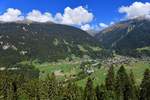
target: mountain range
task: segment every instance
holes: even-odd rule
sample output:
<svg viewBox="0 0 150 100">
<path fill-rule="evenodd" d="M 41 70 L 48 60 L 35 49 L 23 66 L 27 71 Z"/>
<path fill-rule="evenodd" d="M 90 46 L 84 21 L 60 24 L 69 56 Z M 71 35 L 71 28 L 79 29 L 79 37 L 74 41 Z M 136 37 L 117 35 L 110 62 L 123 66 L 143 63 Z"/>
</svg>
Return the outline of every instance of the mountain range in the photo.
<svg viewBox="0 0 150 100">
<path fill-rule="evenodd" d="M 150 20 L 142 18 L 137 18 L 135 19 L 127 20 L 119 22 L 101 31 L 97 34 L 94 36 L 89 35 L 88 33 L 82 30 L 72 26 L 70 26 L 48 22 L 49 23 L 40 23 L 27 21 L 21 22 L 12 22 L 8 23 L 0 22 L 0 66 L 9 66 L 16 63 L 27 60 L 32 60 L 30 61 L 37 60 L 43 62 L 47 61 L 50 62 L 57 61 L 61 59 L 67 59 L 71 60 L 75 57 L 84 58 L 82 57 L 98 58 L 107 57 L 111 55 L 110 51 L 114 51 L 118 54 L 128 56 L 140 57 L 143 56 L 150 56 Z"/>
<path fill-rule="evenodd" d="M 138 17 L 138 18 L 122 21 L 111 26 L 101 31 L 96 35 L 95 36 L 100 43 L 106 48 L 108 48 L 114 50 L 119 54 L 133 56 L 137 57 L 141 56 L 145 56 L 149 55 L 150 57 L 150 21 L 149 19 L 141 18 L 143 17 Z"/>
</svg>

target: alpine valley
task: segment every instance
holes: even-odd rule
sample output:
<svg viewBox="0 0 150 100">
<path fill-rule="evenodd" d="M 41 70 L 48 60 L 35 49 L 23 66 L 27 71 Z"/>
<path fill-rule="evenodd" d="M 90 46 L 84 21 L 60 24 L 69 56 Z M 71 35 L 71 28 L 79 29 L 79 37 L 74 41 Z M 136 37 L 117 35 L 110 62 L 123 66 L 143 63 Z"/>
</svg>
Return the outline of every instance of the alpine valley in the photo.
<svg viewBox="0 0 150 100">
<path fill-rule="evenodd" d="M 0 23 L 0 92 L 0 98 L 9 98 L 1 100 L 150 100 L 148 99 L 137 99 L 138 97 L 143 98 L 148 98 L 149 96 L 147 91 L 149 91 L 148 87 L 150 82 L 149 80 L 150 72 L 149 70 L 150 66 L 150 21 L 146 19 L 140 18 L 129 20 L 119 22 L 99 32 L 94 36 L 89 35 L 88 33 L 76 27 L 53 23 L 49 22 L 45 23 L 41 23 L 28 21 L 14 22 L 9 23 L 3 22 Z M 125 97 L 128 93 L 133 94 L 126 97 L 129 99 L 116 99 L 122 94 L 117 94 L 117 98 L 115 93 L 124 93 Z M 147 97 L 142 97 L 144 88 Z M 125 88 L 125 92 L 121 90 Z M 142 94 L 137 94 L 140 92 Z"/>
</svg>

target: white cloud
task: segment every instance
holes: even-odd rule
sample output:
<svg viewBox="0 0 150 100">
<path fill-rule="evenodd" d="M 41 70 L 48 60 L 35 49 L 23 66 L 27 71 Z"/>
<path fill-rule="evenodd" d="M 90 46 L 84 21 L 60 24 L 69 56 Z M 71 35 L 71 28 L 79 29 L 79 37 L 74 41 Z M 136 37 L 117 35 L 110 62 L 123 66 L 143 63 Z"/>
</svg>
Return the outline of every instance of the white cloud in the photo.
<svg viewBox="0 0 150 100">
<path fill-rule="evenodd" d="M 113 22 L 108 25 L 104 23 L 100 23 L 97 25 L 95 25 L 85 24 L 80 27 L 81 29 L 87 32 L 91 35 L 94 36 L 100 31 L 108 27 L 113 24 L 115 23 Z"/>
<path fill-rule="evenodd" d="M 82 25 L 81 28 L 82 30 L 87 31 L 92 29 L 92 27 L 88 24 L 84 24 L 86 25 Z"/>
<path fill-rule="evenodd" d="M 60 22 L 59 23 L 71 25 L 82 25 L 88 23 L 92 21 L 94 16 L 93 15 L 92 13 L 88 12 L 89 11 L 81 6 L 78 7 L 73 9 L 69 8 L 71 7 L 66 7 L 64 11 L 64 14 L 58 13 L 57 13 L 55 17 L 56 21 Z"/>
<path fill-rule="evenodd" d="M 37 22 L 43 22 L 54 21 L 52 16 L 51 13 L 47 12 L 43 13 L 43 14 L 38 10 L 32 10 L 32 12 L 29 12 L 26 17 L 27 20 L 29 20 Z"/>
<path fill-rule="evenodd" d="M 109 26 L 110 25 L 108 25 L 104 23 L 100 23 L 99 26 L 103 28 L 105 28 Z"/>
<path fill-rule="evenodd" d="M 108 25 L 104 23 L 100 23 L 97 25 L 95 25 L 85 24 L 81 26 L 81 29 L 85 31 L 94 30 L 95 31 L 99 31 L 110 26 L 111 25 L 115 23 L 113 22 L 112 22 Z"/>
<path fill-rule="evenodd" d="M 111 20 L 110 25 L 114 25 L 116 23 L 112 21 Z"/>
<path fill-rule="evenodd" d="M 12 8 L 8 8 L 6 12 L 4 14 L 0 15 L 0 21 L 7 22 L 11 22 L 24 20 L 24 17 L 20 15 L 22 14 L 20 10 Z"/>
<path fill-rule="evenodd" d="M 54 18 L 55 22 L 57 23 L 61 23 L 62 21 L 62 17 L 63 17 L 61 13 L 57 13 Z"/>
<path fill-rule="evenodd" d="M 125 13 L 126 14 L 126 18 L 130 19 L 138 17 L 143 16 L 147 18 L 150 18 L 150 3 L 146 2 L 147 3 L 138 2 L 134 2 L 132 5 L 128 6 L 123 6 L 119 8 L 119 12 L 121 13 Z"/>
<path fill-rule="evenodd" d="M 98 25 L 95 25 L 85 24 L 80 27 L 80 28 L 85 31 L 98 31 L 102 29 L 103 28 Z"/>
<path fill-rule="evenodd" d="M 99 30 L 100 31 L 101 28 L 97 25 L 96 25 L 84 24 L 86 25 L 82 25 L 80 28 L 85 31 L 89 33 L 91 36 L 95 36 L 96 32 L 97 34 Z"/>
</svg>

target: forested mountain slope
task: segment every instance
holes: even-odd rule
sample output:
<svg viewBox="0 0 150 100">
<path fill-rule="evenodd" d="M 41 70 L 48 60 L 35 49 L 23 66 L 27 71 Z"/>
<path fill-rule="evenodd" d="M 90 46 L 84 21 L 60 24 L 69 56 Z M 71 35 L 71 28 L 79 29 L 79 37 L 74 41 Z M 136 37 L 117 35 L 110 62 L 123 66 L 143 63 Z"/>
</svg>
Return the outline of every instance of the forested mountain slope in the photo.
<svg viewBox="0 0 150 100">
<path fill-rule="evenodd" d="M 130 20 L 120 22 L 109 27 L 105 29 L 98 33 L 95 37 L 101 42 L 104 47 L 116 50 L 119 54 L 129 55 L 136 56 L 146 55 L 150 55 L 150 20 L 148 19 L 141 18 L 138 18 Z"/>
<path fill-rule="evenodd" d="M 100 57 L 103 55 L 104 51 L 101 47 L 99 43 L 91 36 L 86 33 L 86 32 L 74 27 L 70 26 L 62 25 L 51 23 L 34 23 L 36 22 L 28 23 L 15 22 L 13 23 L 0 23 L 0 62 L 1 64 L 6 63 L 4 64 L 14 63 L 25 60 L 32 60 L 37 59 L 41 61 L 56 61 L 59 59 L 63 59 L 67 58 L 72 59 L 72 56 L 81 57 L 85 55 L 87 55 L 91 57 Z"/>
</svg>

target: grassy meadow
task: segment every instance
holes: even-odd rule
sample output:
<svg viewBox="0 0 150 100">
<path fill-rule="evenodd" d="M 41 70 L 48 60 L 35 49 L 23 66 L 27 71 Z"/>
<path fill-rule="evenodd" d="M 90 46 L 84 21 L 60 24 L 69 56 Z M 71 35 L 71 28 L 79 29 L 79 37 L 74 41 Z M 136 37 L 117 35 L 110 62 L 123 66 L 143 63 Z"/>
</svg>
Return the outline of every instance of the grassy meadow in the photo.
<svg viewBox="0 0 150 100">
<path fill-rule="evenodd" d="M 52 63 L 43 63 L 41 64 L 37 63 L 33 63 L 34 66 L 40 70 L 40 78 L 43 79 L 47 77 L 47 75 L 54 73 L 55 73 L 56 77 L 61 80 L 65 80 L 68 79 L 68 80 L 73 76 L 78 77 L 78 74 L 83 71 L 80 68 L 80 63 L 81 63 L 80 61 L 72 62 L 62 61 L 64 62 Z M 83 86 L 84 87 L 86 83 L 88 77 L 91 77 L 93 79 L 94 83 L 94 85 L 100 84 L 104 83 L 105 78 L 107 74 L 108 67 L 105 66 L 104 68 L 103 64 L 100 69 L 96 68 L 94 68 L 94 70 L 95 72 L 90 75 L 85 76 L 87 77 L 81 78 L 81 79 L 76 81 L 76 82 L 79 86 Z M 128 73 L 132 70 L 134 74 L 135 78 L 138 84 L 139 82 L 139 85 L 143 76 L 143 74 L 146 68 L 150 68 L 150 62 L 146 61 L 138 61 L 136 62 L 124 65 L 127 70 Z M 114 66 L 116 73 L 117 71 L 121 65 L 117 65 L 119 66 Z"/>
</svg>

